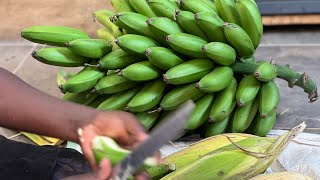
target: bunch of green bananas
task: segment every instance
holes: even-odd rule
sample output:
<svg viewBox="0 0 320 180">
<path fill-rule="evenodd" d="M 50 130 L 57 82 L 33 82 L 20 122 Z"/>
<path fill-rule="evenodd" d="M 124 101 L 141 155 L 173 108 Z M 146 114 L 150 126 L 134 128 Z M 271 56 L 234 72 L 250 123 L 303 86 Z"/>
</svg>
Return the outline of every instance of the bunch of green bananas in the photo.
<svg viewBox="0 0 320 180">
<path fill-rule="evenodd" d="M 82 104 L 102 110 L 121 110 L 134 113 L 145 127 L 149 130 L 168 113 L 186 101 L 191 99 L 196 102 L 196 107 L 186 126 L 186 133 L 200 132 L 206 137 L 228 132 L 240 133 L 244 132 L 264 136 L 271 130 L 275 122 L 279 99 L 279 89 L 274 81 L 276 77 L 285 79 L 291 87 L 295 85 L 304 89 L 309 95 L 310 101 L 315 101 L 317 97 L 317 89 L 313 81 L 304 74 L 300 74 L 287 67 L 264 61 L 255 62 L 254 53 L 260 42 L 263 32 L 262 20 L 256 3 L 252 0 L 217 0 L 213 2 L 209 0 L 110 0 L 116 12 L 102 10 L 94 12 L 94 17 L 106 28 L 97 30 L 98 39 L 90 38 L 85 32 L 72 28 L 57 26 L 36 26 L 22 30 L 22 37 L 34 42 L 50 45 L 55 47 L 46 48 L 32 53 L 34 58 L 46 64 L 67 67 L 84 67 L 80 72 L 74 75 L 59 87 L 64 94 L 63 99 Z"/>
</svg>

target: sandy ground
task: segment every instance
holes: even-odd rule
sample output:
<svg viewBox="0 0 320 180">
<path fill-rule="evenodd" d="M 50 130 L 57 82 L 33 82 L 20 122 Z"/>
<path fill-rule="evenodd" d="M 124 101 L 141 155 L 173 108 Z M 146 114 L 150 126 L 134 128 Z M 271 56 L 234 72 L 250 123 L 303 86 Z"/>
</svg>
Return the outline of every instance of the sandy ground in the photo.
<svg viewBox="0 0 320 180">
<path fill-rule="evenodd" d="M 18 39 L 20 36 L 20 32 L 23 28 L 36 25 L 57 25 L 68 26 L 82 29 L 92 35 L 94 35 L 95 31 L 100 25 L 97 23 L 93 23 L 92 16 L 92 12 L 96 10 L 111 8 L 110 1 L 108 0 L 0 0 L 0 17 L 1 21 L 0 32 L 0 40 L 7 40 Z"/>
</svg>

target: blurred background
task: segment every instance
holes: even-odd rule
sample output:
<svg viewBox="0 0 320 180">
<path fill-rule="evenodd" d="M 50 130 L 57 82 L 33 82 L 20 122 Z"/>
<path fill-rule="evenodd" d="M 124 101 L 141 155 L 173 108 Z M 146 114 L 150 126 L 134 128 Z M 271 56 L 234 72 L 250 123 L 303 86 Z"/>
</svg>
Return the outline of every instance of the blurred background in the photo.
<svg viewBox="0 0 320 180">
<path fill-rule="evenodd" d="M 12 72 L 31 85 L 40 90 L 54 96 L 59 97 L 62 95 L 57 86 L 56 79 L 59 68 L 42 64 L 35 60 L 30 56 L 31 52 L 44 47 L 24 40 L 20 36 L 20 32 L 23 28 L 36 25 L 53 25 L 68 26 L 81 29 L 89 33 L 92 37 L 96 37 L 95 33 L 97 29 L 103 28 L 98 22 L 94 23 L 92 16 L 93 11 L 112 8 L 109 0 L 0 0 L 0 17 L 1 21 L 0 32 L 0 66 Z M 263 39 L 255 55 L 256 59 L 261 60 L 274 60 L 279 64 L 289 64 L 292 68 L 301 73 L 305 72 L 318 84 L 320 84 L 320 62 L 320 1 L 310 0 L 256 0 L 263 16 L 263 20 L 265 27 Z M 320 133 L 320 104 L 316 102 L 312 104 L 308 102 L 308 97 L 301 89 L 297 87 L 290 89 L 285 81 L 281 80 L 276 80 L 281 89 L 281 99 L 279 111 L 279 117 L 275 129 L 289 129 L 306 120 L 308 127 L 307 132 Z M 76 72 L 78 69 L 66 69 L 64 70 Z M 15 133 L 8 132 L 8 136 Z"/>
</svg>

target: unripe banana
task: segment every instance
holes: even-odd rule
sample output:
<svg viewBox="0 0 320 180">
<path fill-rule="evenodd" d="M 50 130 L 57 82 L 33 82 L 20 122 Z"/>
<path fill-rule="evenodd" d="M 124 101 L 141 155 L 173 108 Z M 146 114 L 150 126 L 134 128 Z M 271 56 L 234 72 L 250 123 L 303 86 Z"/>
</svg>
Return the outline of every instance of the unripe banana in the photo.
<svg viewBox="0 0 320 180">
<path fill-rule="evenodd" d="M 96 108 L 99 110 L 120 110 L 124 111 L 127 104 L 134 96 L 139 90 L 139 88 L 135 88 L 120 92 L 119 92 L 111 96 L 103 102 Z"/>
<path fill-rule="evenodd" d="M 111 0 L 111 4 L 112 6 L 116 11 L 117 12 L 134 12 L 134 10 L 131 5 L 130 6 L 129 0 Z"/>
<path fill-rule="evenodd" d="M 235 78 L 233 77 L 231 82 L 230 85 L 217 94 L 217 96 L 216 100 L 215 100 L 210 113 L 209 121 L 212 122 L 218 122 L 223 120 L 230 115 L 234 108 L 234 107 L 236 104 L 235 96 L 237 91 L 237 82 Z"/>
<path fill-rule="evenodd" d="M 206 53 L 206 55 L 217 63 L 217 64 L 224 65 L 228 66 L 233 64 L 235 62 L 236 58 L 236 51 L 230 46 L 224 43 L 218 42 L 213 42 L 203 46 L 202 50 Z"/>
<path fill-rule="evenodd" d="M 197 88 L 205 92 L 216 92 L 220 91 L 230 85 L 231 82 L 233 78 L 233 71 L 230 67 L 226 66 L 222 66 L 220 67 L 216 67 L 213 71 L 202 78 L 197 84 Z"/>
<path fill-rule="evenodd" d="M 259 103 L 259 107 L 260 117 L 262 118 L 266 118 L 272 115 L 277 109 L 279 101 L 279 91 L 278 87 L 274 81 L 270 81 L 270 82 L 262 84 L 258 95 Z"/>
<path fill-rule="evenodd" d="M 256 99 L 255 101 L 248 103 L 245 106 L 236 108 L 234 116 L 231 123 L 231 131 L 234 133 L 242 133 L 247 129 L 248 129 L 254 118 L 257 112 L 258 108 L 258 103 Z"/>
<path fill-rule="evenodd" d="M 217 13 L 214 10 L 205 3 L 200 0 L 201 1 L 189 0 L 179 0 L 179 4 L 182 10 L 189 11 L 195 13 L 204 12 L 208 12 L 213 14 Z"/>
<path fill-rule="evenodd" d="M 205 128 L 204 131 L 205 131 L 204 134 L 205 137 L 209 137 L 214 136 L 225 133 L 227 131 L 229 122 L 232 120 L 233 115 L 230 115 L 220 121 L 211 123 L 207 123 Z M 236 103 L 233 104 L 236 105 Z"/>
<path fill-rule="evenodd" d="M 196 103 L 196 107 L 193 111 L 187 122 L 187 126 L 186 129 L 189 130 L 193 130 L 198 128 L 204 124 L 208 119 L 210 112 L 215 96 L 214 94 L 208 94 L 200 98 Z"/>
<path fill-rule="evenodd" d="M 277 114 L 275 111 L 272 115 L 264 119 L 259 116 L 259 114 L 256 116 L 252 125 L 253 133 L 255 135 L 263 137 L 267 135 L 273 127 L 276 121 L 277 115 Z"/>
<path fill-rule="evenodd" d="M 253 75 L 250 75 L 246 76 L 240 81 L 239 86 L 237 91 L 236 96 L 237 103 L 239 107 L 242 107 L 251 102 L 255 99 L 259 91 L 261 84 Z"/>
<path fill-rule="evenodd" d="M 108 94 L 103 94 L 105 95 L 100 95 L 93 101 L 86 106 L 88 106 L 96 109 L 100 104 L 110 97 L 110 95 Z"/>
<path fill-rule="evenodd" d="M 159 39 L 161 43 L 166 44 L 166 37 L 171 34 L 182 33 L 183 31 L 178 24 L 174 21 L 168 18 L 164 17 L 155 17 L 154 18 L 150 18 L 147 22 L 148 26 L 153 33 L 153 34 L 157 36 L 157 39 Z"/>
<path fill-rule="evenodd" d="M 87 105 L 93 102 L 98 96 L 98 94 L 96 93 L 91 93 L 88 91 L 84 92 L 78 93 L 66 93 L 62 98 L 62 100 L 71 102 L 84 105 Z"/>
<path fill-rule="evenodd" d="M 125 90 L 129 89 L 137 85 L 137 83 L 129 80 L 121 76 L 116 75 L 118 74 L 113 74 L 108 76 L 107 76 L 98 81 L 94 88 L 97 93 L 104 94 L 111 94 Z"/>
<path fill-rule="evenodd" d="M 178 5 L 174 3 L 169 0 L 147 0 L 149 6 L 155 14 L 159 17 L 166 17 L 173 20 L 173 15 L 175 10 L 179 9 Z"/>
<path fill-rule="evenodd" d="M 206 55 L 203 53 L 202 48 L 203 45 L 208 44 L 208 42 L 197 36 L 192 35 L 184 33 L 178 33 L 176 34 L 172 34 L 167 36 L 166 40 L 167 42 L 171 47 L 172 48 L 178 52 L 186 55 L 191 57 L 198 58 L 206 58 Z"/>
<path fill-rule="evenodd" d="M 198 25 L 195 21 L 194 18 L 194 13 L 187 11 L 185 11 L 175 10 L 174 20 L 175 18 L 175 20 L 187 33 L 201 37 L 203 39 L 207 40 L 208 38 L 208 37 L 205 33 Z"/>
<path fill-rule="evenodd" d="M 234 0 L 215 0 L 214 2 L 217 9 L 219 15 L 225 22 L 234 23 L 240 25 L 241 25 L 240 16 L 238 11 Z"/>
<path fill-rule="evenodd" d="M 218 15 L 205 12 L 201 12 L 203 13 L 196 13 L 194 17 L 195 21 L 199 26 L 206 34 L 206 35 L 211 42 L 220 42 L 227 43 L 227 40 L 224 34 L 223 26 L 224 22 Z"/>
<path fill-rule="evenodd" d="M 32 52 L 32 56 L 37 60 L 45 64 L 57 66 L 66 67 L 77 67 L 82 66 L 86 63 L 90 61 L 90 59 L 88 58 L 82 57 L 75 54 L 73 52 L 66 48 L 59 47 L 57 48 L 45 48 L 38 51 L 36 51 Z"/>
<path fill-rule="evenodd" d="M 59 86 L 60 90 L 64 93 L 68 92 L 71 93 L 78 93 L 86 91 L 92 89 L 100 79 L 104 77 L 105 73 L 100 71 L 98 68 L 94 67 L 87 66 L 84 68 L 78 73 L 73 76 L 69 79 L 63 84 Z"/>
<path fill-rule="evenodd" d="M 254 76 L 260 81 L 264 82 L 268 82 L 276 78 L 277 76 L 276 70 L 275 66 L 272 63 L 264 61 L 262 62 L 261 62 L 254 72 Z"/>
<path fill-rule="evenodd" d="M 148 130 L 150 130 L 156 122 L 160 115 L 160 112 L 148 113 L 150 112 L 139 112 L 141 113 L 137 113 L 136 116 L 140 123 Z"/>
<path fill-rule="evenodd" d="M 194 101 L 195 101 L 202 97 L 205 93 L 196 88 L 196 83 L 192 83 L 190 84 L 184 85 L 176 87 L 165 95 L 160 104 L 160 106 L 159 110 L 172 110 L 174 109 L 185 102 L 190 99 Z"/>
<path fill-rule="evenodd" d="M 229 23 L 225 23 L 223 27 L 224 27 L 224 33 L 226 38 L 232 47 L 234 47 L 237 52 L 238 55 L 243 58 L 250 57 L 254 54 L 254 47 L 250 38 L 246 32 L 239 26 L 235 24 Z"/>
<path fill-rule="evenodd" d="M 160 77 L 160 70 L 149 62 L 150 61 L 143 61 L 141 62 L 140 62 L 130 65 L 124 69 L 120 71 L 118 75 L 120 75 L 124 77 L 129 80 L 134 81 L 147 81 L 155 79 L 159 77 Z"/>
<path fill-rule="evenodd" d="M 173 67 L 184 62 L 173 50 L 167 48 L 161 47 L 151 47 L 146 50 L 146 55 L 151 63 L 159 68 L 163 70 L 168 70 Z"/>
<path fill-rule="evenodd" d="M 157 105 L 161 100 L 164 94 L 164 92 L 166 85 L 161 79 L 159 79 L 154 81 L 153 81 L 146 84 L 140 92 L 136 94 L 132 100 L 128 103 L 126 110 L 133 112 L 141 112 L 149 110 Z"/>
<path fill-rule="evenodd" d="M 148 19 L 148 17 L 137 13 L 131 12 L 119 12 L 121 13 L 117 13 L 112 19 L 112 22 L 118 25 L 119 27 L 127 30 L 134 33 L 134 34 L 138 34 L 152 38 L 154 38 L 155 37 L 153 33 L 151 31 L 146 23 L 146 22 Z"/>
<path fill-rule="evenodd" d="M 209 0 L 199 0 L 204 3 L 209 7 L 218 15 L 218 12 L 215 5 L 213 1 Z"/>
<path fill-rule="evenodd" d="M 194 17 L 195 21 L 198 25 L 206 34 L 206 35 L 211 42 L 221 42 L 225 43 L 228 42 L 224 34 L 223 28 L 223 24 L 224 22 L 218 15 L 205 12 L 201 12 L 203 13 L 196 13 Z"/>
<path fill-rule="evenodd" d="M 176 85 L 189 83 L 200 80 L 201 78 L 211 72 L 214 67 L 214 65 L 212 61 L 208 59 L 195 59 L 183 63 L 176 66 L 168 70 L 163 76 L 165 82 L 167 83 Z"/>
<path fill-rule="evenodd" d="M 112 45 L 113 49 L 113 50 L 120 49 L 120 48 L 114 41 L 115 37 L 109 29 L 98 29 L 96 33 L 97 33 L 97 37 L 100 39 L 104 39 L 104 40 L 108 41 L 108 43 Z"/>
<path fill-rule="evenodd" d="M 113 36 L 117 37 L 123 35 L 122 30 L 121 32 L 120 28 L 110 21 L 110 18 L 114 16 L 114 12 L 113 12 L 109 10 L 101 10 L 93 12 L 93 14 L 94 18 L 98 20 L 100 24 L 101 23 L 104 26 L 109 30 L 110 30 L 113 35 Z"/>
<path fill-rule="evenodd" d="M 236 3 L 237 8 L 239 12 L 241 21 L 242 28 L 244 29 L 251 39 L 255 49 L 259 46 L 262 37 L 263 31 L 263 24 L 260 12 L 259 11 L 258 7 L 255 2 L 256 1 L 248 0 L 237 0 Z"/>
<path fill-rule="evenodd" d="M 143 59 L 134 56 L 134 55 L 127 53 L 121 49 L 117 49 L 117 50 L 111 52 L 102 58 L 100 60 L 98 63 L 98 67 L 104 70 L 115 70 L 124 68 L 128 66 L 129 65 L 142 61 Z"/>
<path fill-rule="evenodd" d="M 102 57 L 108 53 L 112 51 L 112 46 L 109 44 L 108 44 L 106 40 L 100 39 L 79 39 L 66 43 L 66 47 L 70 50 L 76 54 L 80 55 L 84 57 L 92 58 L 93 59 L 97 59 Z"/>
<path fill-rule="evenodd" d="M 90 38 L 87 33 L 84 32 L 78 29 L 60 26 L 34 26 L 32 27 L 26 28 L 22 30 L 21 35 L 24 38 L 32 42 L 49 45 L 52 46 L 59 46 L 63 47 L 66 42 L 72 41 L 78 39 L 88 39 Z"/>
<path fill-rule="evenodd" d="M 130 3 L 134 10 L 140 14 L 144 15 L 150 18 L 151 17 L 155 17 L 156 15 L 151 9 L 147 3 L 147 1 L 145 0 L 129 0 Z"/>
<path fill-rule="evenodd" d="M 145 56 L 145 52 L 147 48 L 160 46 L 159 45 L 157 42 L 150 38 L 144 36 L 132 34 L 127 34 L 120 37 L 118 37 L 115 41 L 118 46 L 123 50 L 126 52 L 137 55 L 144 56 Z"/>
</svg>

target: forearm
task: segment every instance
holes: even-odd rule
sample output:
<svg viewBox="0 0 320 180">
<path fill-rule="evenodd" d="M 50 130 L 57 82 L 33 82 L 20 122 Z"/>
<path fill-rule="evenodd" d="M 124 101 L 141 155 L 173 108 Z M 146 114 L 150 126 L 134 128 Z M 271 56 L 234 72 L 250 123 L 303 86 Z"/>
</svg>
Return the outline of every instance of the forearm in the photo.
<svg viewBox="0 0 320 180">
<path fill-rule="evenodd" d="M 28 85 L 18 78 L 9 72 L 1 68 L 0 69 L 0 125 L 8 128 L 50 136 L 72 141 L 77 141 L 76 129 L 86 124 L 97 115 L 97 111 L 93 109 L 60 100 L 58 98 L 52 97 Z"/>
</svg>

